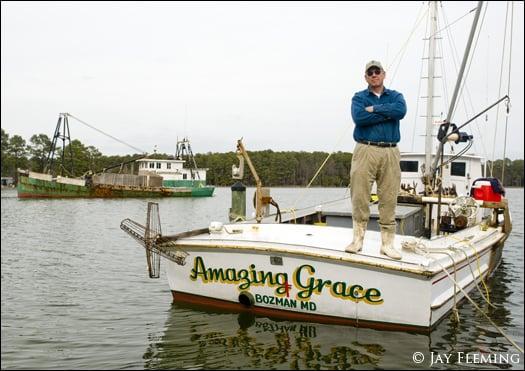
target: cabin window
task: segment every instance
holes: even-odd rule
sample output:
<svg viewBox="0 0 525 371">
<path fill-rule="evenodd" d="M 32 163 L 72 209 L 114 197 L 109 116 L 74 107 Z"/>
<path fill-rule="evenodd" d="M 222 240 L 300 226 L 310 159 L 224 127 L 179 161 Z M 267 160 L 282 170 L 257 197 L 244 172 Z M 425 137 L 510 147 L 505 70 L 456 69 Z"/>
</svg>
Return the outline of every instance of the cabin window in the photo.
<svg viewBox="0 0 525 371">
<path fill-rule="evenodd" d="M 451 175 L 454 176 L 465 176 L 466 172 L 466 163 L 464 162 L 452 162 L 451 167 Z"/>
<path fill-rule="evenodd" d="M 167 163 L 166 166 L 167 164 L 167 169 L 171 169 L 171 163 Z"/>
<path fill-rule="evenodd" d="M 400 162 L 400 167 L 402 172 L 418 172 L 418 161 L 409 161 L 403 160 L 401 161 Z"/>
<path fill-rule="evenodd" d="M 156 168 L 159 169 L 161 169 L 161 163 L 159 162 L 156 163 Z"/>
<path fill-rule="evenodd" d="M 154 163 L 152 162 L 149 163 L 149 168 L 154 168 Z"/>
</svg>

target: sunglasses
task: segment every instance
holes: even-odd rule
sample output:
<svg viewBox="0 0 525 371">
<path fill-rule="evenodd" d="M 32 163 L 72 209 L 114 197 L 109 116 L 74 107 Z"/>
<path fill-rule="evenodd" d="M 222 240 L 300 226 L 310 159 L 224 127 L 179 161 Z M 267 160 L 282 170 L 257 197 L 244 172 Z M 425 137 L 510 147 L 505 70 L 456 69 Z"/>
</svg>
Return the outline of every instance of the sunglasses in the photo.
<svg viewBox="0 0 525 371">
<path fill-rule="evenodd" d="M 368 69 L 366 73 L 368 74 L 366 75 L 370 77 L 373 76 L 375 73 L 375 75 L 379 75 L 381 74 L 381 70 L 379 68 L 375 67 L 373 68 Z"/>
</svg>

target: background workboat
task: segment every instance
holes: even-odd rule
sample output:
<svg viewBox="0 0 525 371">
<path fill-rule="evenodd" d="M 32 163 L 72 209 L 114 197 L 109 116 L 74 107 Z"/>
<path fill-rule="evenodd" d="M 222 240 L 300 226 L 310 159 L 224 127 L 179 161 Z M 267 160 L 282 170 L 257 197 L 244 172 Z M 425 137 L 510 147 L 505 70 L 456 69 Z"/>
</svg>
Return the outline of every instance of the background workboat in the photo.
<svg viewBox="0 0 525 371">
<path fill-rule="evenodd" d="M 19 198 L 86 198 L 151 197 L 208 197 L 213 195 L 214 187 L 206 185 L 206 169 L 198 169 L 187 137 L 177 143 L 176 157 L 165 159 L 157 159 L 152 156 L 147 156 L 109 167 L 100 172 L 89 171 L 81 177 L 72 177 L 64 176 L 64 171 L 68 164 L 72 164 L 72 153 L 66 145 L 66 141 L 70 142 L 68 118 L 73 116 L 67 113 L 62 113 L 59 117 L 51 148 L 47 158 L 47 165 L 44 173 L 18 169 L 18 178 L 17 189 Z M 62 140 L 61 157 L 61 162 L 54 158 L 59 140 Z M 123 173 L 124 166 L 132 167 L 130 172 Z M 134 164 L 138 164 L 138 174 L 134 174 Z M 119 168 L 119 173 L 108 172 L 113 168 Z M 66 161 L 69 154 L 70 162 Z M 190 166 L 184 168 L 185 163 Z"/>
<path fill-rule="evenodd" d="M 256 182 L 255 207 L 255 220 L 245 220 L 245 213 L 230 214 L 230 223 L 211 222 L 208 227 L 172 235 L 162 234 L 158 205 L 150 202 L 145 225 L 125 218 L 120 227 L 145 246 L 150 277 L 159 277 L 161 256 L 166 262 L 166 274 L 174 300 L 297 320 L 350 324 L 375 328 L 429 332 L 464 298 L 471 300 L 468 293 L 476 287 L 490 306 L 490 298 L 483 282 L 497 269 L 501 259 L 503 246 L 512 229 L 511 217 L 504 190 L 496 178 L 483 178 L 480 158 L 461 151 L 457 154 L 443 153 L 450 141 L 469 147 L 474 137 L 460 130 L 463 126 L 451 124 L 451 115 L 462 79 L 460 71 L 448 117 L 440 126 L 437 138 L 438 152 L 432 155 L 432 125 L 427 125 L 426 154 L 402 154 L 402 188 L 399 193 L 396 213 L 397 229 L 393 247 L 401 254 L 401 260 L 394 260 L 380 253 L 380 241 L 378 203 L 372 203 L 370 219 L 362 250 L 359 254 L 347 254 L 344 249 L 353 238 L 351 202 L 347 198 L 304 209 L 278 210 L 276 215 L 267 215 L 269 205 L 278 206 L 260 180 L 242 142 L 238 141 L 237 148 L 240 165 L 234 168 L 234 178 L 241 177 L 245 159 Z M 463 63 L 465 67 L 482 4 L 477 8 Z M 429 18 L 435 19 L 436 3 L 431 3 Z M 430 31 L 430 42 L 437 37 L 435 24 Z M 233 205 L 230 211 L 243 209 L 242 205 Z M 245 192 L 239 185 L 233 192 Z M 429 100 L 435 95 L 430 88 Z M 488 108 L 504 101 L 507 96 Z"/>
</svg>

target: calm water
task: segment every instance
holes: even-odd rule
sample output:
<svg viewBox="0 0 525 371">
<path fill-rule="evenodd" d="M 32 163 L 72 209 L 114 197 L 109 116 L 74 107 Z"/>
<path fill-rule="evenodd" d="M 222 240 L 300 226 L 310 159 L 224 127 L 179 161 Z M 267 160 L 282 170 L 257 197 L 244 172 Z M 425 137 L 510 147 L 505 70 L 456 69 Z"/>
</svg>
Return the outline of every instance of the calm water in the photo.
<svg viewBox="0 0 525 371">
<path fill-rule="evenodd" d="M 478 369 L 460 354 L 472 352 L 473 357 L 503 354 L 511 364 L 483 364 L 481 368 L 502 369 L 523 369 L 523 357 L 467 302 L 460 307 L 460 324 L 447 318 L 429 335 L 359 329 L 351 327 L 273 320 L 268 318 L 216 312 L 173 305 L 165 274 L 155 281 L 147 277 L 144 249 L 118 228 L 121 220 L 128 217 L 138 221 L 145 221 L 146 199 L 105 200 L 17 200 L 15 190 L 1 190 L 1 369 L 144 369 L 167 368 L 246 369 L 326 369 L 429 368 L 432 351 L 443 361 L 432 366 L 439 369 L 455 368 Z M 513 340 L 523 347 L 524 264 L 523 189 L 508 189 L 508 195 L 512 208 L 514 229 L 505 246 L 502 264 L 489 284 L 492 299 L 498 309 L 488 309 L 476 292 L 472 295 Z M 210 220 L 225 221 L 230 203 L 230 188 L 218 188 L 214 197 L 201 199 L 163 199 L 159 201 L 163 231 L 169 233 L 207 226 Z M 272 195 L 282 207 L 318 205 L 321 200 L 339 199 L 345 195 L 346 189 L 272 189 Z M 413 361 L 414 352 L 421 352 L 426 360 L 418 364 Z M 444 356 L 450 356 L 448 365 Z"/>
</svg>

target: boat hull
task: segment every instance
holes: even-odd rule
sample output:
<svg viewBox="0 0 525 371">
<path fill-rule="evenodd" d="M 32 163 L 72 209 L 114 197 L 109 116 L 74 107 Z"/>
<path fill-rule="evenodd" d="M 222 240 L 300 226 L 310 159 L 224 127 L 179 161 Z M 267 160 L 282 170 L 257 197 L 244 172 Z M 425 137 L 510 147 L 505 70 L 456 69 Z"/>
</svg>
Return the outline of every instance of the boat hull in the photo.
<svg viewBox="0 0 525 371">
<path fill-rule="evenodd" d="M 243 304 L 186 293 L 172 290 L 173 302 L 183 304 L 187 304 L 197 308 L 207 309 L 212 308 L 216 310 L 232 313 L 249 313 L 258 316 L 263 316 L 283 320 L 307 322 L 320 323 L 336 325 L 343 325 L 381 330 L 398 331 L 408 331 L 422 333 L 428 332 L 427 327 L 422 327 L 403 324 L 387 323 L 377 321 L 359 320 L 348 318 L 339 317 L 309 313 L 296 312 L 278 309 L 259 306 L 248 307 Z"/>
<path fill-rule="evenodd" d="M 209 197 L 213 195 L 214 187 L 207 186 L 203 187 L 145 187 L 129 186 L 107 185 L 96 185 L 90 186 L 60 183 L 59 182 L 33 178 L 20 174 L 17 189 L 19 198 L 139 198 L 162 197 Z"/>
<path fill-rule="evenodd" d="M 432 275 L 416 274 L 398 270 L 376 268 L 333 259 L 319 259 L 282 254 L 229 250 L 220 248 L 220 252 L 212 249 L 186 250 L 190 254 L 184 266 L 165 259 L 167 276 L 174 301 L 233 311 L 249 312 L 278 318 L 394 330 L 404 330 L 428 333 L 464 296 L 460 290 L 455 291 L 453 282 L 442 272 Z M 501 259 L 502 244 L 494 244 L 478 252 L 478 258 L 458 262 L 447 270 L 467 292 L 476 287 L 476 282 L 492 274 Z"/>
<path fill-rule="evenodd" d="M 92 193 L 89 187 L 77 185 L 59 183 L 40 179 L 36 179 L 25 176 L 19 174 L 17 188 L 18 198 L 58 198 L 81 197 L 92 197 Z"/>
<path fill-rule="evenodd" d="M 477 282 L 484 296 L 486 294 L 480 282 L 490 278 L 500 264 L 502 256 L 503 243 L 497 243 L 480 253 L 477 258 L 473 259 L 469 262 L 464 262 L 457 265 L 457 270 L 447 269 L 453 278 L 456 271 L 455 279 L 459 282 L 462 289 L 468 293 L 473 291 L 476 287 Z M 431 311 L 430 326 L 433 328 L 442 321 L 451 310 L 459 303 L 466 299 L 464 294 L 457 288 L 454 292 L 454 287 L 451 280 L 443 274 L 434 278 L 432 282 L 433 301 L 431 305 Z M 476 280 L 472 279 L 474 273 Z"/>
<path fill-rule="evenodd" d="M 214 191 L 214 187 L 207 186 L 204 186 L 200 187 L 195 187 L 191 188 L 191 196 L 194 197 L 208 197 L 212 196 Z"/>
</svg>

